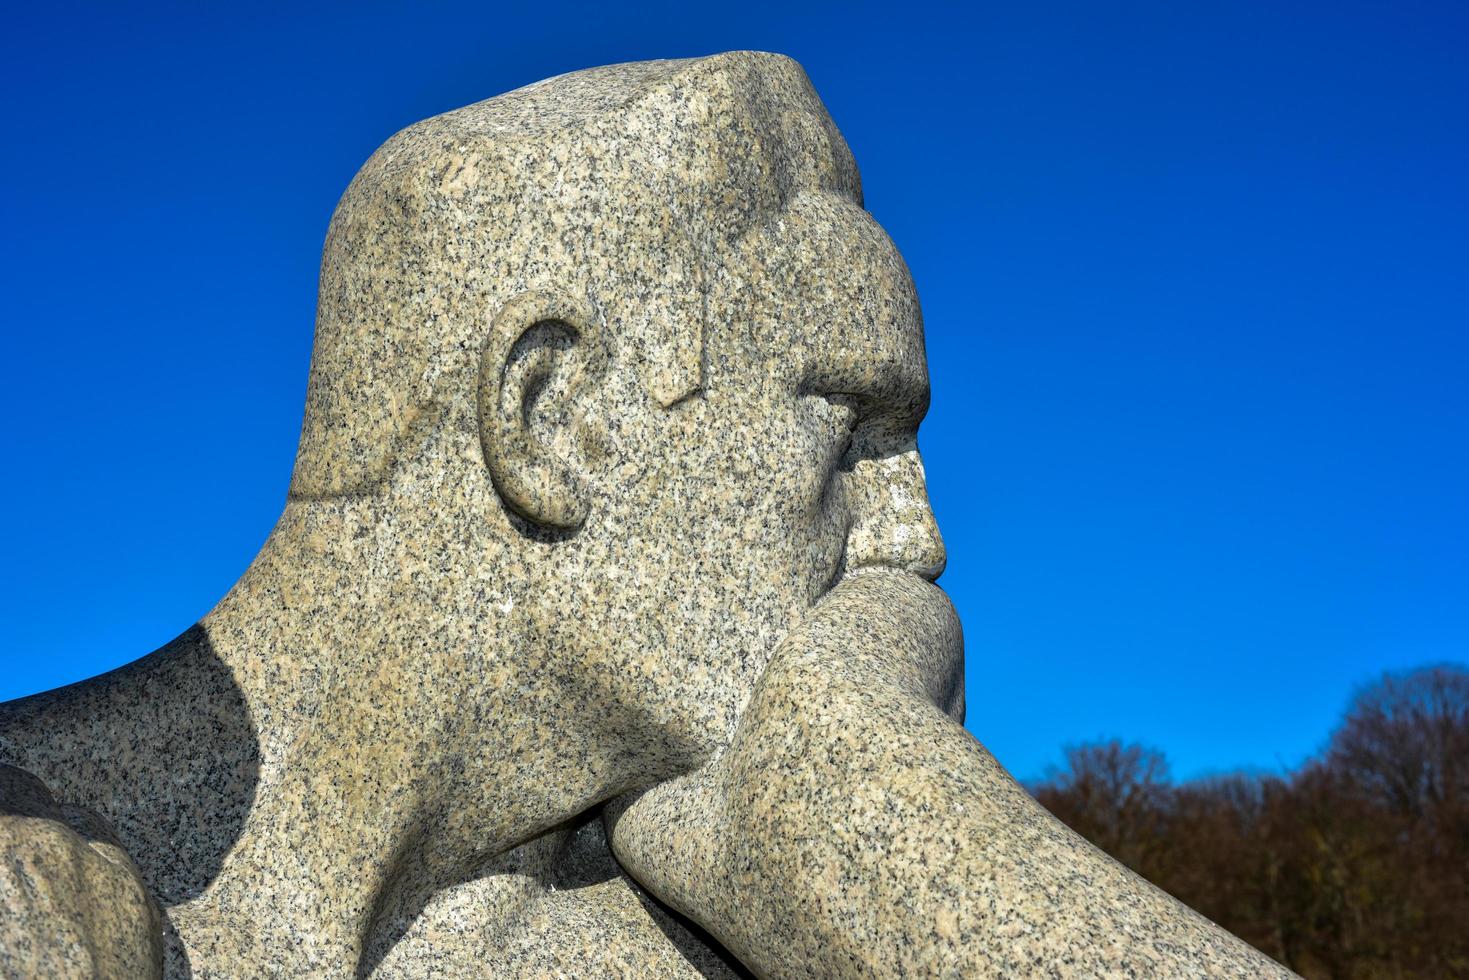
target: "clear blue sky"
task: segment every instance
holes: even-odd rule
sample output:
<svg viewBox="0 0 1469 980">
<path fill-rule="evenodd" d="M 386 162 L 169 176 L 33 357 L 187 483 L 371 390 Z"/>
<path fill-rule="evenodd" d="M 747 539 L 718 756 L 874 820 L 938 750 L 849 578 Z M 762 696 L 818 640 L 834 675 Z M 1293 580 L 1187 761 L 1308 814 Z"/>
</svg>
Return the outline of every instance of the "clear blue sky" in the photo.
<svg viewBox="0 0 1469 980">
<path fill-rule="evenodd" d="M 668 4 L 641 8 L 418 4 L 318 7 L 129 4 L 127 12 L 54 4 L 13 8 L 0 44 L 7 135 L 3 166 L 6 469 L 0 500 L 7 518 L 0 582 L 0 699 L 78 680 L 146 653 L 197 620 L 244 570 L 282 507 L 302 411 L 320 246 L 334 202 L 370 151 L 402 125 L 569 69 L 746 47 L 787 52 L 804 64 L 862 165 L 869 206 L 908 257 L 925 304 L 935 397 L 921 440 L 968 642 L 970 726 L 1019 777 L 1038 776 L 1068 742 L 1114 735 L 1162 747 L 1180 774 L 1293 765 L 1321 744 L 1355 685 L 1386 669 L 1469 657 L 1469 7 L 1456 3 L 1271 3 L 1013 3 L 961 10 L 922 5 Z"/>
</svg>

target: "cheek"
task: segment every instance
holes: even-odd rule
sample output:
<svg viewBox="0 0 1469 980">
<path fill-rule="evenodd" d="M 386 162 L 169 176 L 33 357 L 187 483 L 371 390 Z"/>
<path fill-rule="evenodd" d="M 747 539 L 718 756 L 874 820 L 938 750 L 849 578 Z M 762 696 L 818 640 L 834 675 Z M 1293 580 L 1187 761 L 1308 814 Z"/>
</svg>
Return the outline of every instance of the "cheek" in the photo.
<svg viewBox="0 0 1469 980">
<path fill-rule="evenodd" d="M 633 547 L 658 566 L 661 574 L 692 587 L 682 604 L 698 607 L 740 608 L 743 622 L 764 632 L 805 608 L 825 591 L 841 560 L 846 537 L 846 523 L 829 490 L 841 447 L 822 401 L 808 398 L 735 400 L 723 392 L 711 391 L 708 396 L 660 419 L 661 430 L 648 432 L 620 448 L 624 465 L 630 468 L 623 485 L 638 492 L 626 500 L 628 510 L 622 528 L 638 542 Z M 634 451 L 644 465 L 634 466 Z"/>
<path fill-rule="evenodd" d="M 707 397 L 661 417 L 640 432 L 624 431 L 605 477 L 609 505 L 615 497 L 615 519 L 593 525 L 604 541 L 605 555 L 597 562 L 607 576 L 606 592 L 616 595 L 615 607 L 600 617 L 598 629 L 615 639 L 633 676 L 649 662 L 677 664 L 677 682 L 665 685 L 661 697 L 687 697 L 710 712 L 709 728 L 721 731 L 737 716 L 733 708 L 759 676 L 770 652 L 826 589 L 841 558 L 846 535 L 844 523 L 822 502 L 831 426 L 802 413 L 797 398 L 784 405 L 738 403 L 712 390 Z"/>
<path fill-rule="evenodd" d="M 842 556 L 847 526 L 832 489 L 842 447 L 842 433 L 834 432 L 828 405 L 818 399 L 799 398 L 778 406 L 766 405 L 756 420 L 735 437 L 742 447 L 743 462 L 738 479 L 740 504 L 729 516 L 731 526 L 737 527 L 745 562 L 758 562 L 770 588 L 786 600 L 808 605 L 824 591 Z"/>
</svg>

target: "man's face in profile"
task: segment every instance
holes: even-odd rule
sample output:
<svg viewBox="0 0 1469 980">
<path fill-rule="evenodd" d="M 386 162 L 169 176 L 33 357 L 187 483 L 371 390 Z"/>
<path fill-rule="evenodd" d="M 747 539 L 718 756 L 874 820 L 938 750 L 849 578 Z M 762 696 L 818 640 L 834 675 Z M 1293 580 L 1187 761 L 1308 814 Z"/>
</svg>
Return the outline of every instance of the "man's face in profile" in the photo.
<svg viewBox="0 0 1469 980">
<path fill-rule="evenodd" d="M 943 570 L 944 551 L 927 499 L 915 435 L 929 400 L 920 311 L 908 272 L 888 237 L 856 203 L 837 194 L 806 192 L 741 239 L 711 277 L 704 391 L 669 410 L 613 412 L 609 466 L 597 479 L 606 507 L 588 521 L 588 548 L 600 550 L 613 607 L 602 625 L 607 642 L 633 641 L 626 657 L 657 678 L 660 700 L 682 698 L 707 714 L 697 727 L 728 728 L 773 646 L 846 571 L 871 564 L 898 567 L 932 580 Z M 584 582 L 567 581 L 568 591 L 586 593 Z"/>
<path fill-rule="evenodd" d="M 523 103 L 561 104 L 551 83 L 427 121 L 391 139 L 354 180 L 328 238 L 312 377 L 293 494 L 303 502 L 380 489 L 422 534 L 381 521 L 387 548 L 435 554 L 433 609 L 455 625 L 439 646 L 465 650 L 495 683 L 473 691 L 477 670 L 443 677 L 443 685 L 496 704 L 518 691 L 563 691 L 620 713 L 597 723 L 598 736 L 631 744 L 651 729 L 699 752 L 725 738 L 775 646 L 849 569 L 880 564 L 936 579 L 945 557 L 928 504 L 915 436 L 929 399 L 920 310 L 908 272 L 892 243 L 861 206 L 852 156 L 798 67 L 766 56 L 740 56 L 637 82 L 632 103 L 542 135 L 521 132 Z"/>
</svg>

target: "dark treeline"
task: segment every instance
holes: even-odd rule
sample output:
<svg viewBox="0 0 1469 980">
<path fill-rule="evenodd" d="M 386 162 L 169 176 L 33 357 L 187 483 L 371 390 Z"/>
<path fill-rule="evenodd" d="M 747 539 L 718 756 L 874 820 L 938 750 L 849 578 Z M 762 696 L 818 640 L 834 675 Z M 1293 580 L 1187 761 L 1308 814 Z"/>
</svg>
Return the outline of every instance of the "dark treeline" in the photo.
<svg viewBox="0 0 1469 980">
<path fill-rule="evenodd" d="M 1031 790 L 1062 821 L 1146 878 L 1308 978 L 1469 977 L 1469 670 L 1444 665 L 1390 676 L 1359 692 L 1322 753 L 1288 776 L 1240 774 L 1173 784 L 1161 753 L 1116 741 L 1068 748 L 1065 767 Z"/>
</svg>

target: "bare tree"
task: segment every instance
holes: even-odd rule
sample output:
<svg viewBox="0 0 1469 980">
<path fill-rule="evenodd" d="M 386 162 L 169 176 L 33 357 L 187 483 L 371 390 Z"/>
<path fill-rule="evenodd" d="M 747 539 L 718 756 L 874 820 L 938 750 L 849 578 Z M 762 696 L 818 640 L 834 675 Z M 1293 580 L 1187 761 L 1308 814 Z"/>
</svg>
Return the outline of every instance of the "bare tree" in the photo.
<svg viewBox="0 0 1469 980">
<path fill-rule="evenodd" d="M 1310 979 L 1363 978 L 1469 977 L 1469 670 L 1442 665 L 1386 676 L 1356 693 L 1324 753 L 1287 776 L 1237 774 L 1171 785 L 1165 758 L 1155 750 L 1114 741 L 1066 748 L 1066 764 L 1032 792 L 1065 823 L 1152 881 Z"/>
<path fill-rule="evenodd" d="M 1399 674 L 1386 674 L 1376 683 L 1358 692 L 1328 748 L 1328 763 L 1351 779 L 1363 790 L 1404 815 L 1418 817 L 1437 815 L 1444 807 L 1462 807 L 1469 792 L 1469 686 L 1469 672 L 1446 664 Z"/>
<path fill-rule="evenodd" d="M 1068 746 L 1066 752 L 1067 768 L 1049 773 L 1047 782 L 1035 791 L 1038 799 L 1068 825 L 1137 871 L 1143 866 L 1162 838 L 1162 821 L 1170 789 L 1168 765 L 1161 752 L 1136 744 L 1125 744 L 1115 739 L 1102 743 Z"/>
</svg>

